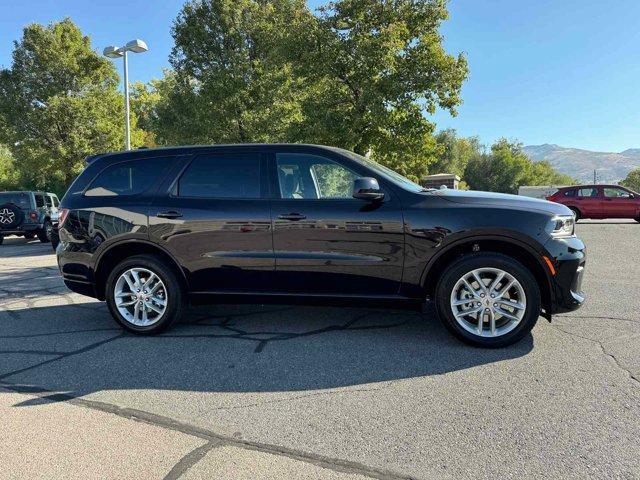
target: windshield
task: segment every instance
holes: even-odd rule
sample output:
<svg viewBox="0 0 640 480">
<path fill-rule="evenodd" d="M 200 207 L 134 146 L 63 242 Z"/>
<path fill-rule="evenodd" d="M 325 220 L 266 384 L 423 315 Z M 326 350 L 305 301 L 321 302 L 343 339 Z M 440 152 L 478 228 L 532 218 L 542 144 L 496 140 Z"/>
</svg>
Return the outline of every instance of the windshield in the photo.
<svg viewBox="0 0 640 480">
<path fill-rule="evenodd" d="M 425 188 L 394 171 L 372 160 L 365 157 L 349 151 L 341 149 L 336 149 L 348 156 L 352 159 L 364 164 L 369 168 L 393 183 L 405 189 L 417 192 L 425 191 Z"/>
<path fill-rule="evenodd" d="M 7 192 L 5 193 L 0 193 L 0 204 L 7 203 L 11 203 L 23 209 L 30 209 L 30 197 L 28 193 L 24 192 Z"/>
</svg>

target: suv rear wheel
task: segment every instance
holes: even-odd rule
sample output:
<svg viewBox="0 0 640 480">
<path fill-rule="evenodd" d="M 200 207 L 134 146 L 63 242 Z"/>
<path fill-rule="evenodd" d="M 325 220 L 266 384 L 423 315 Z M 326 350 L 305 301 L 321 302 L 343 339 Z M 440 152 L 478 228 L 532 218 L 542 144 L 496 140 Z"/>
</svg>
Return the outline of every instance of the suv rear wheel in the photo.
<svg viewBox="0 0 640 480">
<path fill-rule="evenodd" d="M 120 262 L 109 276 L 106 285 L 106 298 L 109 309 L 113 317 L 124 329 L 137 334 L 154 334 L 163 331 L 175 322 L 182 314 L 185 307 L 185 295 L 181 285 L 175 273 L 158 258 L 152 255 L 138 255 Z"/>
<path fill-rule="evenodd" d="M 43 243 L 49 243 L 51 239 L 52 227 L 53 229 L 52 224 L 49 220 L 45 220 L 43 226 L 43 228 L 37 232 L 38 239 Z"/>
<path fill-rule="evenodd" d="M 498 253 L 478 253 L 465 256 L 453 263 L 442 277 L 436 289 L 436 305 L 439 317 L 447 329 L 463 342 L 482 347 L 503 347 L 517 342 L 530 332 L 539 317 L 541 301 L 539 288 L 535 279 L 529 270 L 512 258 Z"/>
</svg>

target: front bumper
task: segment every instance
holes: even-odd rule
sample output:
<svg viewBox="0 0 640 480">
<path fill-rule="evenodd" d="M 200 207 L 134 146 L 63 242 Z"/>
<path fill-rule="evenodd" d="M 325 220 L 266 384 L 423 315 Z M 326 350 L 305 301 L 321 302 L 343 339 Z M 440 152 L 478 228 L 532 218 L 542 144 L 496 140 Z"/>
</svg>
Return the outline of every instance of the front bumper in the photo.
<svg viewBox="0 0 640 480">
<path fill-rule="evenodd" d="M 551 254 L 555 269 L 555 275 L 551 276 L 552 291 L 551 314 L 562 313 L 576 310 L 585 302 L 586 296 L 582 288 L 582 284 L 586 260 L 586 248 L 583 242 L 577 237 L 571 237 L 562 239 L 551 239 L 545 246 Z"/>
</svg>

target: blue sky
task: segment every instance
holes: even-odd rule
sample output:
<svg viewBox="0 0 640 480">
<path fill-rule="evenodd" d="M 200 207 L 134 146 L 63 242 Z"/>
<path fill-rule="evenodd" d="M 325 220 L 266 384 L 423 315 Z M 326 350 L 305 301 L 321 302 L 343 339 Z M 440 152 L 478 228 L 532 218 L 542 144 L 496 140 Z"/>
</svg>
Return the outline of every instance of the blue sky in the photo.
<svg viewBox="0 0 640 480">
<path fill-rule="evenodd" d="M 464 102 L 456 119 L 442 111 L 433 117 L 439 128 L 455 127 L 462 135 L 478 135 L 486 143 L 503 136 L 529 144 L 556 143 L 565 146 L 607 151 L 619 151 L 640 145 L 640 2 L 636 0 L 618 0 L 611 2 L 588 0 L 451 0 L 449 6 L 451 17 L 442 30 L 448 52 L 466 52 L 471 74 L 463 89 Z M 20 38 L 22 26 L 32 22 L 48 23 L 69 16 L 92 38 L 94 48 L 101 50 L 104 46 L 138 37 L 147 41 L 151 51 L 131 58 L 130 79 L 145 81 L 161 75 L 162 69 L 168 66 L 168 57 L 172 44 L 170 29 L 183 0 L 111 0 L 107 2 L 79 0 L 28 0 L 16 3 L 2 0 L 12 6 L 3 8 L 0 18 L 0 66 L 7 67 L 11 61 L 12 40 Z M 315 0 L 308 3 L 313 7 L 323 2 Z"/>
</svg>

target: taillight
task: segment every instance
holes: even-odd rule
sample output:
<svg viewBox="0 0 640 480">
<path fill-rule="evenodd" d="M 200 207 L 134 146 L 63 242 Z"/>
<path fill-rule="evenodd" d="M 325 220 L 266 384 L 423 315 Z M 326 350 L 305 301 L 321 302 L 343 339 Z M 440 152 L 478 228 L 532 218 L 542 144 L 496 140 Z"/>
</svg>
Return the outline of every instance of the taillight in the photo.
<svg viewBox="0 0 640 480">
<path fill-rule="evenodd" d="M 59 209 L 58 228 L 61 228 L 64 224 L 66 220 L 69 213 L 69 209 L 64 208 L 60 208 L 62 209 Z"/>
<path fill-rule="evenodd" d="M 37 220 L 38 216 L 38 215 L 37 211 L 31 211 L 29 214 L 29 218 L 32 220 Z"/>
</svg>

